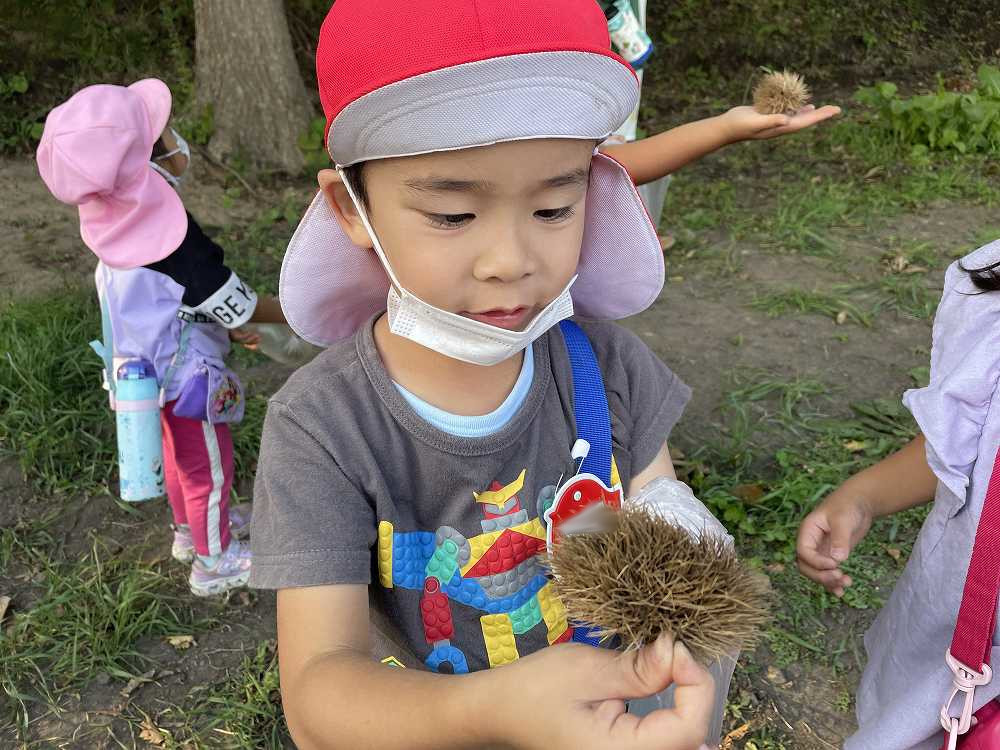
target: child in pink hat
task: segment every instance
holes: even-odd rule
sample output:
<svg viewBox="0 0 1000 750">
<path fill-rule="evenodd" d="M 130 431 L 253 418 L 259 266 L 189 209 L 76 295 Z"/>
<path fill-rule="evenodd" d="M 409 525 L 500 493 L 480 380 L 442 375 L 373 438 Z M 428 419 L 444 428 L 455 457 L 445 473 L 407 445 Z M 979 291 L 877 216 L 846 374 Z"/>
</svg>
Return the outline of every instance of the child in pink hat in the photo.
<svg viewBox="0 0 1000 750">
<path fill-rule="evenodd" d="M 175 522 L 173 557 L 192 564 L 189 584 L 194 594 L 207 597 L 247 583 L 250 570 L 250 548 L 231 537 L 249 533 L 249 512 L 228 508 L 233 474 L 232 439 L 228 423 L 241 419 L 243 411 L 242 389 L 235 374 L 225 367 L 224 359 L 240 326 L 250 321 L 283 322 L 276 300 L 260 298 L 223 263 L 223 250 L 203 233 L 173 188 L 188 164 L 187 146 L 167 124 L 171 107 L 170 90 L 158 79 L 145 79 L 129 86 L 95 85 L 83 89 L 49 113 L 37 153 L 38 171 L 56 199 L 79 207 L 81 237 L 99 259 L 94 279 L 111 334 L 113 363 L 139 357 L 153 364 L 161 390 L 164 469 L 168 497 Z"/>
</svg>

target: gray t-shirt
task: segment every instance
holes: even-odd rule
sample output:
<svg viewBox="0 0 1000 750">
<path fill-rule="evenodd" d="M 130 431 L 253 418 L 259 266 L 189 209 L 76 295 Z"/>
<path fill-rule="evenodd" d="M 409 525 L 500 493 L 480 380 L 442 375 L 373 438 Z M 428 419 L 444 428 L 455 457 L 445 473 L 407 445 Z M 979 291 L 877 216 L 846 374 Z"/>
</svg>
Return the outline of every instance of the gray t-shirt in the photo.
<svg viewBox="0 0 1000 750">
<path fill-rule="evenodd" d="M 520 411 L 496 434 L 469 439 L 442 432 L 419 417 L 395 388 L 378 355 L 370 322 L 352 339 L 332 347 L 294 374 L 270 402 L 264 427 L 255 488 L 252 587 L 283 588 L 343 583 L 370 584 L 376 605 L 393 621 L 418 657 L 434 670 L 460 672 L 498 666 L 557 641 L 586 639 L 586 631 L 569 623 L 536 556 L 545 546 L 545 529 L 538 509 L 551 499 L 557 481 L 574 473 L 570 451 L 576 437 L 572 395 L 572 371 L 560 329 L 554 327 L 534 344 L 534 379 Z M 604 379 L 611 415 L 614 462 L 623 487 L 657 455 L 691 395 L 689 389 L 634 334 L 612 323 L 579 321 L 591 341 Z"/>
</svg>

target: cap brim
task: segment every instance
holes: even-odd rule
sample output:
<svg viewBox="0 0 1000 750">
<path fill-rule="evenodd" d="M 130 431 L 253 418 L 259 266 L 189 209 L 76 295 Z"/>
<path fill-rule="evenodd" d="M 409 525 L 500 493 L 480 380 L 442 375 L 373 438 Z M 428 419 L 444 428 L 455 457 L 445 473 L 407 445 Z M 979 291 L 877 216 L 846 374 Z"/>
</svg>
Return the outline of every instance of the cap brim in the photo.
<svg viewBox="0 0 1000 750">
<path fill-rule="evenodd" d="M 106 266 L 121 270 L 139 267 L 164 259 L 180 246 L 187 232 L 187 214 L 178 195 L 163 178 L 148 168 L 134 184 L 109 196 L 101 197 L 79 205 L 81 238 Z"/>
<path fill-rule="evenodd" d="M 279 299 L 289 325 L 302 339 L 319 346 L 328 346 L 355 333 L 370 317 L 385 310 L 389 281 L 373 250 L 357 247 L 345 236 L 322 193 L 318 193 L 295 231 L 284 256 L 279 281 Z M 592 162 L 586 209 L 586 222 L 577 279 L 572 289 L 574 307 L 580 316 L 598 319 L 620 319 L 645 310 L 658 297 L 664 282 L 664 261 L 658 237 L 635 187 L 624 168 L 611 158 L 597 152 Z"/>
<path fill-rule="evenodd" d="M 166 126 L 170 116 L 172 104 L 172 98 L 168 86 L 161 80 L 154 78 L 149 78 L 135 82 L 126 88 L 137 94 L 143 99 L 149 119 L 151 142 L 159 138 Z"/>
<path fill-rule="evenodd" d="M 638 102 L 638 85 L 634 72 L 609 50 L 606 54 L 580 51 L 556 51 L 506 55 L 442 68 L 380 87 L 346 106 L 332 122 L 328 134 L 329 153 L 337 164 L 345 166 L 362 161 L 479 146 L 513 140 L 559 138 L 603 140 L 626 120 Z"/>
</svg>

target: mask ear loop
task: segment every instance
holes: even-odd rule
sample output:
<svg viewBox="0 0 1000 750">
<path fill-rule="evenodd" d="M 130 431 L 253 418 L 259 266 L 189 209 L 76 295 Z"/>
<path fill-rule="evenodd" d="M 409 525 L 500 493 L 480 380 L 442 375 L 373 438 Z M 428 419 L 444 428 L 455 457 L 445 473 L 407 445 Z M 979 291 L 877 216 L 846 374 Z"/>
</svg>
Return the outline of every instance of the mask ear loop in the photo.
<svg viewBox="0 0 1000 750">
<path fill-rule="evenodd" d="M 391 283 L 396 289 L 399 294 L 403 294 L 403 288 L 391 267 L 387 257 L 377 236 L 370 222 L 366 212 L 342 166 L 337 165 L 336 169 L 342 181 L 369 236 L 372 241 L 375 252 L 388 276 Z"/>
<path fill-rule="evenodd" d="M 172 187 L 177 188 L 180 184 L 180 179 L 158 164 L 154 160 L 149 162 L 150 167 L 164 178 Z"/>
<path fill-rule="evenodd" d="M 161 161 L 177 154 L 182 154 L 188 159 L 190 159 L 190 149 L 185 139 L 181 136 L 171 126 L 170 130 L 175 140 L 178 144 L 178 147 L 164 154 L 153 157 L 152 161 Z"/>
<path fill-rule="evenodd" d="M 158 156 L 153 157 L 152 161 L 157 162 L 171 157 L 177 154 L 182 154 L 184 153 L 180 147 L 165 153 Z"/>
</svg>

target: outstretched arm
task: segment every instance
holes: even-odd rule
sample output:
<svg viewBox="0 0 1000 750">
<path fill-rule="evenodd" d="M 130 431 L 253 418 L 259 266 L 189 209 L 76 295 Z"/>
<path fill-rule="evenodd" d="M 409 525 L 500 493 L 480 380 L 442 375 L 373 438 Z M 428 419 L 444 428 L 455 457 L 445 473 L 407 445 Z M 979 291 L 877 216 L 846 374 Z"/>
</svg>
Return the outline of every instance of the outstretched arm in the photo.
<svg viewBox="0 0 1000 750">
<path fill-rule="evenodd" d="M 639 185 L 654 181 L 729 144 L 740 141 L 768 139 L 802 130 L 839 114 L 840 107 L 826 106 L 817 109 L 809 105 L 793 115 L 762 115 L 749 106 L 738 106 L 721 115 L 685 124 L 647 138 L 627 143 L 602 146 L 600 150 L 620 162 L 626 169 L 634 182 Z"/>
</svg>

